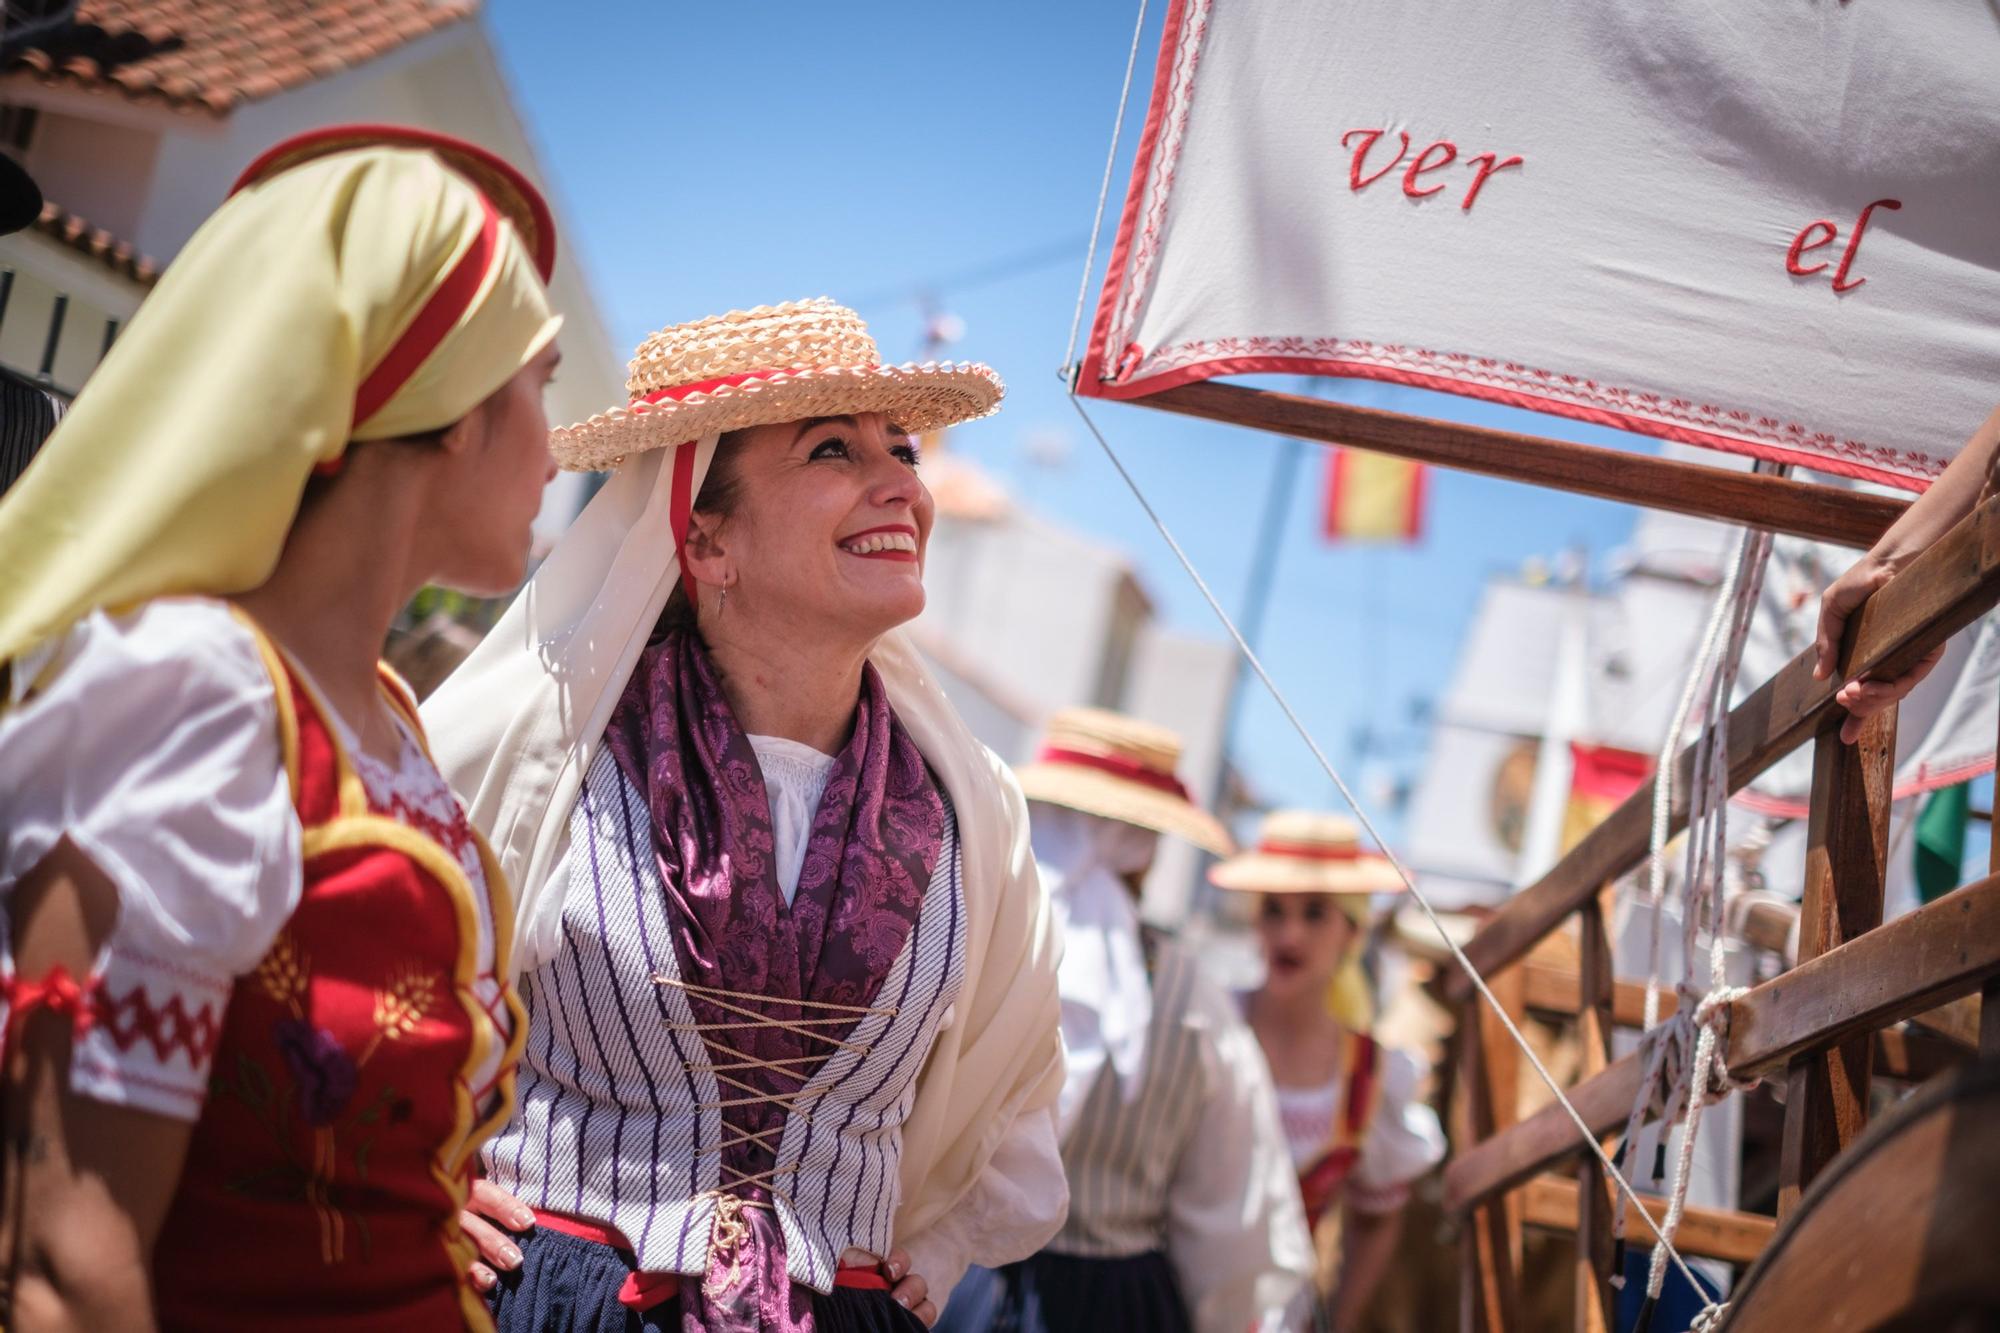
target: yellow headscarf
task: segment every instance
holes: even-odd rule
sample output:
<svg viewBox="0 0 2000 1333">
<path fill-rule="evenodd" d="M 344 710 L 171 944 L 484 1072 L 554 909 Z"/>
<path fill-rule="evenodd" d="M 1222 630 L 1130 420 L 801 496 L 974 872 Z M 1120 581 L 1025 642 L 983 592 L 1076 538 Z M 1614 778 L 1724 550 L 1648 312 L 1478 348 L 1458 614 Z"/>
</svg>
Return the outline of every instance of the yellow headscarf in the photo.
<svg viewBox="0 0 2000 1333">
<path fill-rule="evenodd" d="M 1366 948 L 1371 902 L 1366 894 L 1334 894 L 1332 899 L 1336 907 L 1354 923 L 1355 933 L 1329 985 L 1325 1000 L 1327 1011 L 1351 1032 L 1366 1033 L 1372 1029 L 1375 1017 L 1374 990 L 1363 963 Z"/>
<path fill-rule="evenodd" d="M 341 152 L 282 172 L 231 197 L 190 239 L 30 468 L 0 503 L 0 663 L 94 610 L 176 593 L 232 594 L 260 586 L 274 569 L 313 466 L 339 458 L 350 439 L 379 439 L 438 429 L 461 418 L 500 387 L 550 341 L 559 325 L 532 261 L 514 231 L 477 190 L 426 150 L 378 147 Z M 353 420 L 358 390 L 394 351 L 431 341 L 420 316 L 451 321 L 411 373 L 374 381 L 400 384 L 361 421 Z M 477 284 L 467 305 L 430 303 L 456 272 Z"/>
</svg>

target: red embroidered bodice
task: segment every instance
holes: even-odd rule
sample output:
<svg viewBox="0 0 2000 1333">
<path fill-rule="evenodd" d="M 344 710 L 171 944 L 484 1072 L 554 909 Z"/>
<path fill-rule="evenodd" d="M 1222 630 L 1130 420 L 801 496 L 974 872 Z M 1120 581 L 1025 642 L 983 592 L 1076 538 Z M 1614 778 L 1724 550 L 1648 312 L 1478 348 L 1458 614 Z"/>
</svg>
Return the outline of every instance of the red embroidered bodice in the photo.
<svg viewBox="0 0 2000 1333">
<path fill-rule="evenodd" d="M 492 1328 L 487 1306 L 466 1277 L 475 1249 L 457 1222 L 481 1142 L 507 1117 L 525 1018 L 511 991 L 480 975 L 481 908 L 492 914 L 494 972 L 505 978 L 512 914 L 500 871 L 480 841 L 487 902 L 440 836 L 376 807 L 311 691 L 269 644 L 263 646 L 278 698 L 286 764 L 302 829 L 303 891 L 298 907 L 259 966 L 232 987 L 203 1106 L 174 1205 L 158 1239 L 153 1276 L 161 1326 L 168 1329 L 400 1332 Z M 415 728 L 415 706 L 385 668 L 385 692 Z M 500 1044 L 507 1049 L 483 1087 L 471 1084 Z M 477 837 L 462 826 L 447 841 Z"/>
<path fill-rule="evenodd" d="M 1316 1227 L 1321 1217 L 1339 1198 L 1360 1155 L 1360 1149 L 1379 1103 L 1380 1047 L 1366 1034 L 1349 1033 L 1343 1066 L 1347 1075 L 1342 1101 L 1329 1128 L 1329 1137 L 1325 1149 L 1298 1173 L 1309 1227 Z"/>
</svg>

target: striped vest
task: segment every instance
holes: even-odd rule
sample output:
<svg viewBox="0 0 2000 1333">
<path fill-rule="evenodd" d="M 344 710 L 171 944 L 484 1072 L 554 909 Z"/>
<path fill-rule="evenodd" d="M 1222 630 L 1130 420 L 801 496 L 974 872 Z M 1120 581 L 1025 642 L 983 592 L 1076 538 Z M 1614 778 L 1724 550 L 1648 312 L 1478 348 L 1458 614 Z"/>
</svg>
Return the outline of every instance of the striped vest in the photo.
<svg viewBox="0 0 2000 1333">
<path fill-rule="evenodd" d="M 1228 1004 L 1179 945 L 1162 937 L 1148 935 L 1153 961 L 1153 1010 L 1139 1089 L 1129 1098 L 1108 1067 L 1093 1086 L 1063 1146 L 1063 1160 L 1072 1195 L 1067 1220 L 1049 1248 L 1059 1253 L 1092 1258 L 1126 1257 L 1164 1248 L 1170 1187 L 1206 1101 L 1215 1070 L 1213 1030 L 1204 1015 L 1222 1010 Z"/>
<path fill-rule="evenodd" d="M 608 1223 L 631 1241 L 641 1270 L 696 1275 L 706 1271 L 718 1196 L 722 1097 L 683 990 L 660 982 L 680 977 L 647 806 L 606 749 L 596 757 L 571 816 L 569 849 L 555 871 L 563 901 L 562 944 L 555 957 L 521 981 L 531 1020 L 514 1119 L 483 1153 L 489 1178 L 536 1207 Z M 793 1281 L 830 1292 L 840 1255 L 850 1247 L 886 1256 L 900 1191 L 901 1128 L 914 1101 L 916 1077 L 938 1032 L 949 1023 L 964 975 L 965 927 L 957 835 L 948 802 L 944 841 L 918 920 L 876 995 L 877 1013 L 862 1019 L 804 1089 L 778 1143 L 775 1201 Z"/>
</svg>

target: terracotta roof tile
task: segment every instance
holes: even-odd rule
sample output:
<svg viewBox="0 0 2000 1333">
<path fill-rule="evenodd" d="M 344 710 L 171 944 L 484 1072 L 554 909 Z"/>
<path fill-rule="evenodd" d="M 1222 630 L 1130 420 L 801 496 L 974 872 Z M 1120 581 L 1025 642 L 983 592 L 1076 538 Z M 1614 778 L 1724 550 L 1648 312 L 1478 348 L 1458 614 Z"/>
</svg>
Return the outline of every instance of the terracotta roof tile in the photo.
<svg viewBox="0 0 2000 1333">
<path fill-rule="evenodd" d="M 35 228 L 76 250 L 100 261 L 115 272 L 148 287 L 157 281 L 161 270 L 154 260 L 137 252 L 133 246 L 53 202 L 45 202 L 43 210 L 34 224 Z"/>
<path fill-rule="evenodd" d="M 360 64 L 475 13 L 480 0 L 81 0 L 74 23 L 18 55 L 11 68 L 32 73 L 43 82 L 114 89 L 133 99 L 224 115 L 239 104 L 264 98 Z"/>
</svg>

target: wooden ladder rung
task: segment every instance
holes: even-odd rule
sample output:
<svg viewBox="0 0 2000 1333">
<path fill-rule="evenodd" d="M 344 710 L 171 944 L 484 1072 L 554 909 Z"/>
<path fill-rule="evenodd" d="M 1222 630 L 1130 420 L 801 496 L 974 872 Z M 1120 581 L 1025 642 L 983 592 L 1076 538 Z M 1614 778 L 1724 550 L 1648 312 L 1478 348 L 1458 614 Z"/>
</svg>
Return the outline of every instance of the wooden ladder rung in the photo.
<svg viewBox="0 0 2000 1333">
<path fill-rule="evenodd" d="M 1765 1215 L 1686 1205 L 1674 1240 L 1675 1248 L 1687 1256 L 1716 1259 L 1740 1265 L 1752 1264 L 1769 1242 L 1776 1228 L 1776 1219 Z M 1523 1225 L 1573 1234 L 1577 1225 L 1579 1187 L 1574 1179 L 1545 1174 L 1529 1181 L 1523 1188 Z M 1650 1249 L 1653 1235 L 1640 1218 L 1637 1204 L 1626 1202 L 1626 1238 L 1629 1245 L 1640 1250 Z M 1666 1200 L 1643 1197 L 1644 1206 L 1657 1222 L 1665 1218 Z"/>
</svg>

